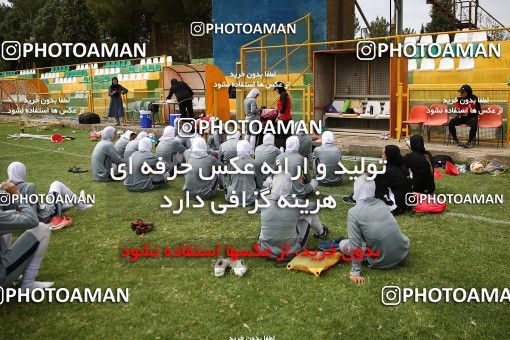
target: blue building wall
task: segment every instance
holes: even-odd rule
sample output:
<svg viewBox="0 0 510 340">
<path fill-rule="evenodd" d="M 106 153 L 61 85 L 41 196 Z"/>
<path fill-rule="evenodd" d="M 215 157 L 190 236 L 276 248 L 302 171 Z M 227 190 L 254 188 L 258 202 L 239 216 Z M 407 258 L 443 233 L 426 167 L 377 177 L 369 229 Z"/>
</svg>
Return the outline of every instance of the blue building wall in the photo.
<svg viewBox="0 0 510 340">
<path fill-rule="evenodd" d="M 213 0 L 212 5 L 212 13 L 213 23 L 231 23 L 272 24 L 289 23 L 298 19 L 309 13 L 311 14 L 312 42 L 326 41 L 326 0 Z M 231 73 L 235 73 L 235 63 L 239 61 L 239 50 L 241 46 L 261 36 L 254 34 L 247 35 L 243 34 L 236 35 L 215 34 L 213 37 L 213 52 L 214 62 L 227 76 Z M 306 58 L 304 50 L 294 56 L 297 64 L 301 59 Z M 267 58 L 276 58 L 275 54 Z M 251 60 L 255 64 L 257 60 Z"/>
</svg>

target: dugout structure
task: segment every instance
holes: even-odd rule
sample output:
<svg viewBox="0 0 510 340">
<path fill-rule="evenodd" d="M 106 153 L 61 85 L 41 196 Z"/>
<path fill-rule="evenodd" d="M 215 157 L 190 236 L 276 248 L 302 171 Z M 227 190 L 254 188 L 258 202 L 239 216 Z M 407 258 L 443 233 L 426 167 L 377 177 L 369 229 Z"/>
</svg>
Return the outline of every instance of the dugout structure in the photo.
<svg viewBox="0 0 510 340">
<path fill-rule="evenodd" d="M 392 124 L 392 120 L 390 100 L 390 89 L 396 73 L 392 71 L 392 64 L 390 58 L 386 57 L 377 58 L 373 60 L 359 60 L 354 49 L 341 49 L 339 50 L 324 50 L 314 52 L 314 108 L 318 119 L 323 120 L 328 128 L 334 128 L 338 131 L 360 132 L 365 134 L 387 132 Z M 346 111 L 351 108 L 353 113 L 340 113 Z M 327 105 L 330 110 L 335 112 L 328 112 Z"/>
<path fill-rule="evenodd" d="M 187 65 L 174 65 L 163 68 L 163 93 L 165 98 L 171 87 L 171 80 L 175 78 L 188 84 L 194 93 L 194 110 L 200 112 L 215 116 L 225 121 L 230 119 L 230 110 L 228 94 L 228 88 L 224 87 L 218 87 L 218 84 L 225 84 L 226 80 L 224 74 L 217 66 L 210 64 L 191 64 Z M 175 109 L 175 105 L 166 104 L 164 107 L 165 113 L 172 113 Z"/>
</svg>

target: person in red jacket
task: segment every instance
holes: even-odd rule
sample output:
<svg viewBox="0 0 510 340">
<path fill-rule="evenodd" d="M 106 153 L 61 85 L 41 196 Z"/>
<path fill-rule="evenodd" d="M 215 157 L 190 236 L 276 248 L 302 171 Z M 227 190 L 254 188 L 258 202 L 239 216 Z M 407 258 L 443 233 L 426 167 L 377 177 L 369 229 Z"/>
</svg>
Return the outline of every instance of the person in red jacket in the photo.
<svg viewBox="0 0 510 340">
<path fill-rule="evenodd" d="M 276 119 L 282 121 L 286 128 L 292 119 L 291 112 L 291 99 L 285 88 L 285 85 L 281 82 L 277 82 L 275 85 L 274 90 L 278 92 L 279 96 L 277 103 L 277 109 L 278 115 Z M 282 132 L 278 134 L 276 144 L 277 147 L 285 146 L 287 137 L 290 136 L 286 133 Z"/>
<path fill-rule="evenodd" d="M 472 88 L 466 84 L 459 89 L 460 95 L 457 99 L 455 106 L 457 112 L 457 116 L 451 119 L 448 124 L 450 133 L 454 141 L 458 146 L 462 146 L 466 148 L 470 148 L 474 147 L 476 135 L 478 127 L 478 116 L 481 112 L 481 107 L 477 96 L 473 94 Z M 469 139 L 465 144 L 457 140 L 456 125 L 466 124 L 470 126 Z"/>
</svg>

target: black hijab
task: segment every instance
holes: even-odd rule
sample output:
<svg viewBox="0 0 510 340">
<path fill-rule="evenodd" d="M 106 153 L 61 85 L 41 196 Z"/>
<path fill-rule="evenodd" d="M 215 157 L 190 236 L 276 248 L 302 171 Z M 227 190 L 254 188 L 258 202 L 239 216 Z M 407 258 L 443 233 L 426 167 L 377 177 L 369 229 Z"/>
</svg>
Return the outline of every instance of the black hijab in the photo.
<svg viewBox="0 0 510 340">
<path fill-rule="evenodd" d="M 117 92 L 120 92 L 120 88 L 121 88 L 120 84 L 118 82 L 118 78 L 113 76 L 112 81 L 110 88 L 111 91 L 117 90 Z M 113 80 L 117 80 L 117 84 L 114 84 Z"/>
<path fill-rule="evenodd" d="M 386 145 L 384 151 L 384 152 L 386 156 L 387 165 L 391 165 L 397 167 L 401 167 L 402 165 L 402 155 L 401 155 L 399 147 L 395 145 Z"/>
<path fill-rule="evenodd" d="M 411 150 L 423 155 L 424 155 L 426 151 L 424 145 L 424 140 L 422 136 L 420 135 L 414 134 L 410 139 L 410 144 Z"/>
</svg>

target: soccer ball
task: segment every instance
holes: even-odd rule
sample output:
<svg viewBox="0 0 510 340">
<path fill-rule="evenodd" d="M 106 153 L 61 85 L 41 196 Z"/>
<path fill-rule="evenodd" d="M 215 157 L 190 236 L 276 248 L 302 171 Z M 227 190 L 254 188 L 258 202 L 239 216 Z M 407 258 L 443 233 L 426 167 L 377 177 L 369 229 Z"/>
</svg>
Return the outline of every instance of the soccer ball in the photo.
<svg viewBox="0 0 510 340">
<path fill-rule="evenodd" d="M 478 174 L 484 173 L 483 172 L 484 166 L 482 162 L 478 161 L 471 163 L 470 168 L 471 173 Z"/>
</svg>

